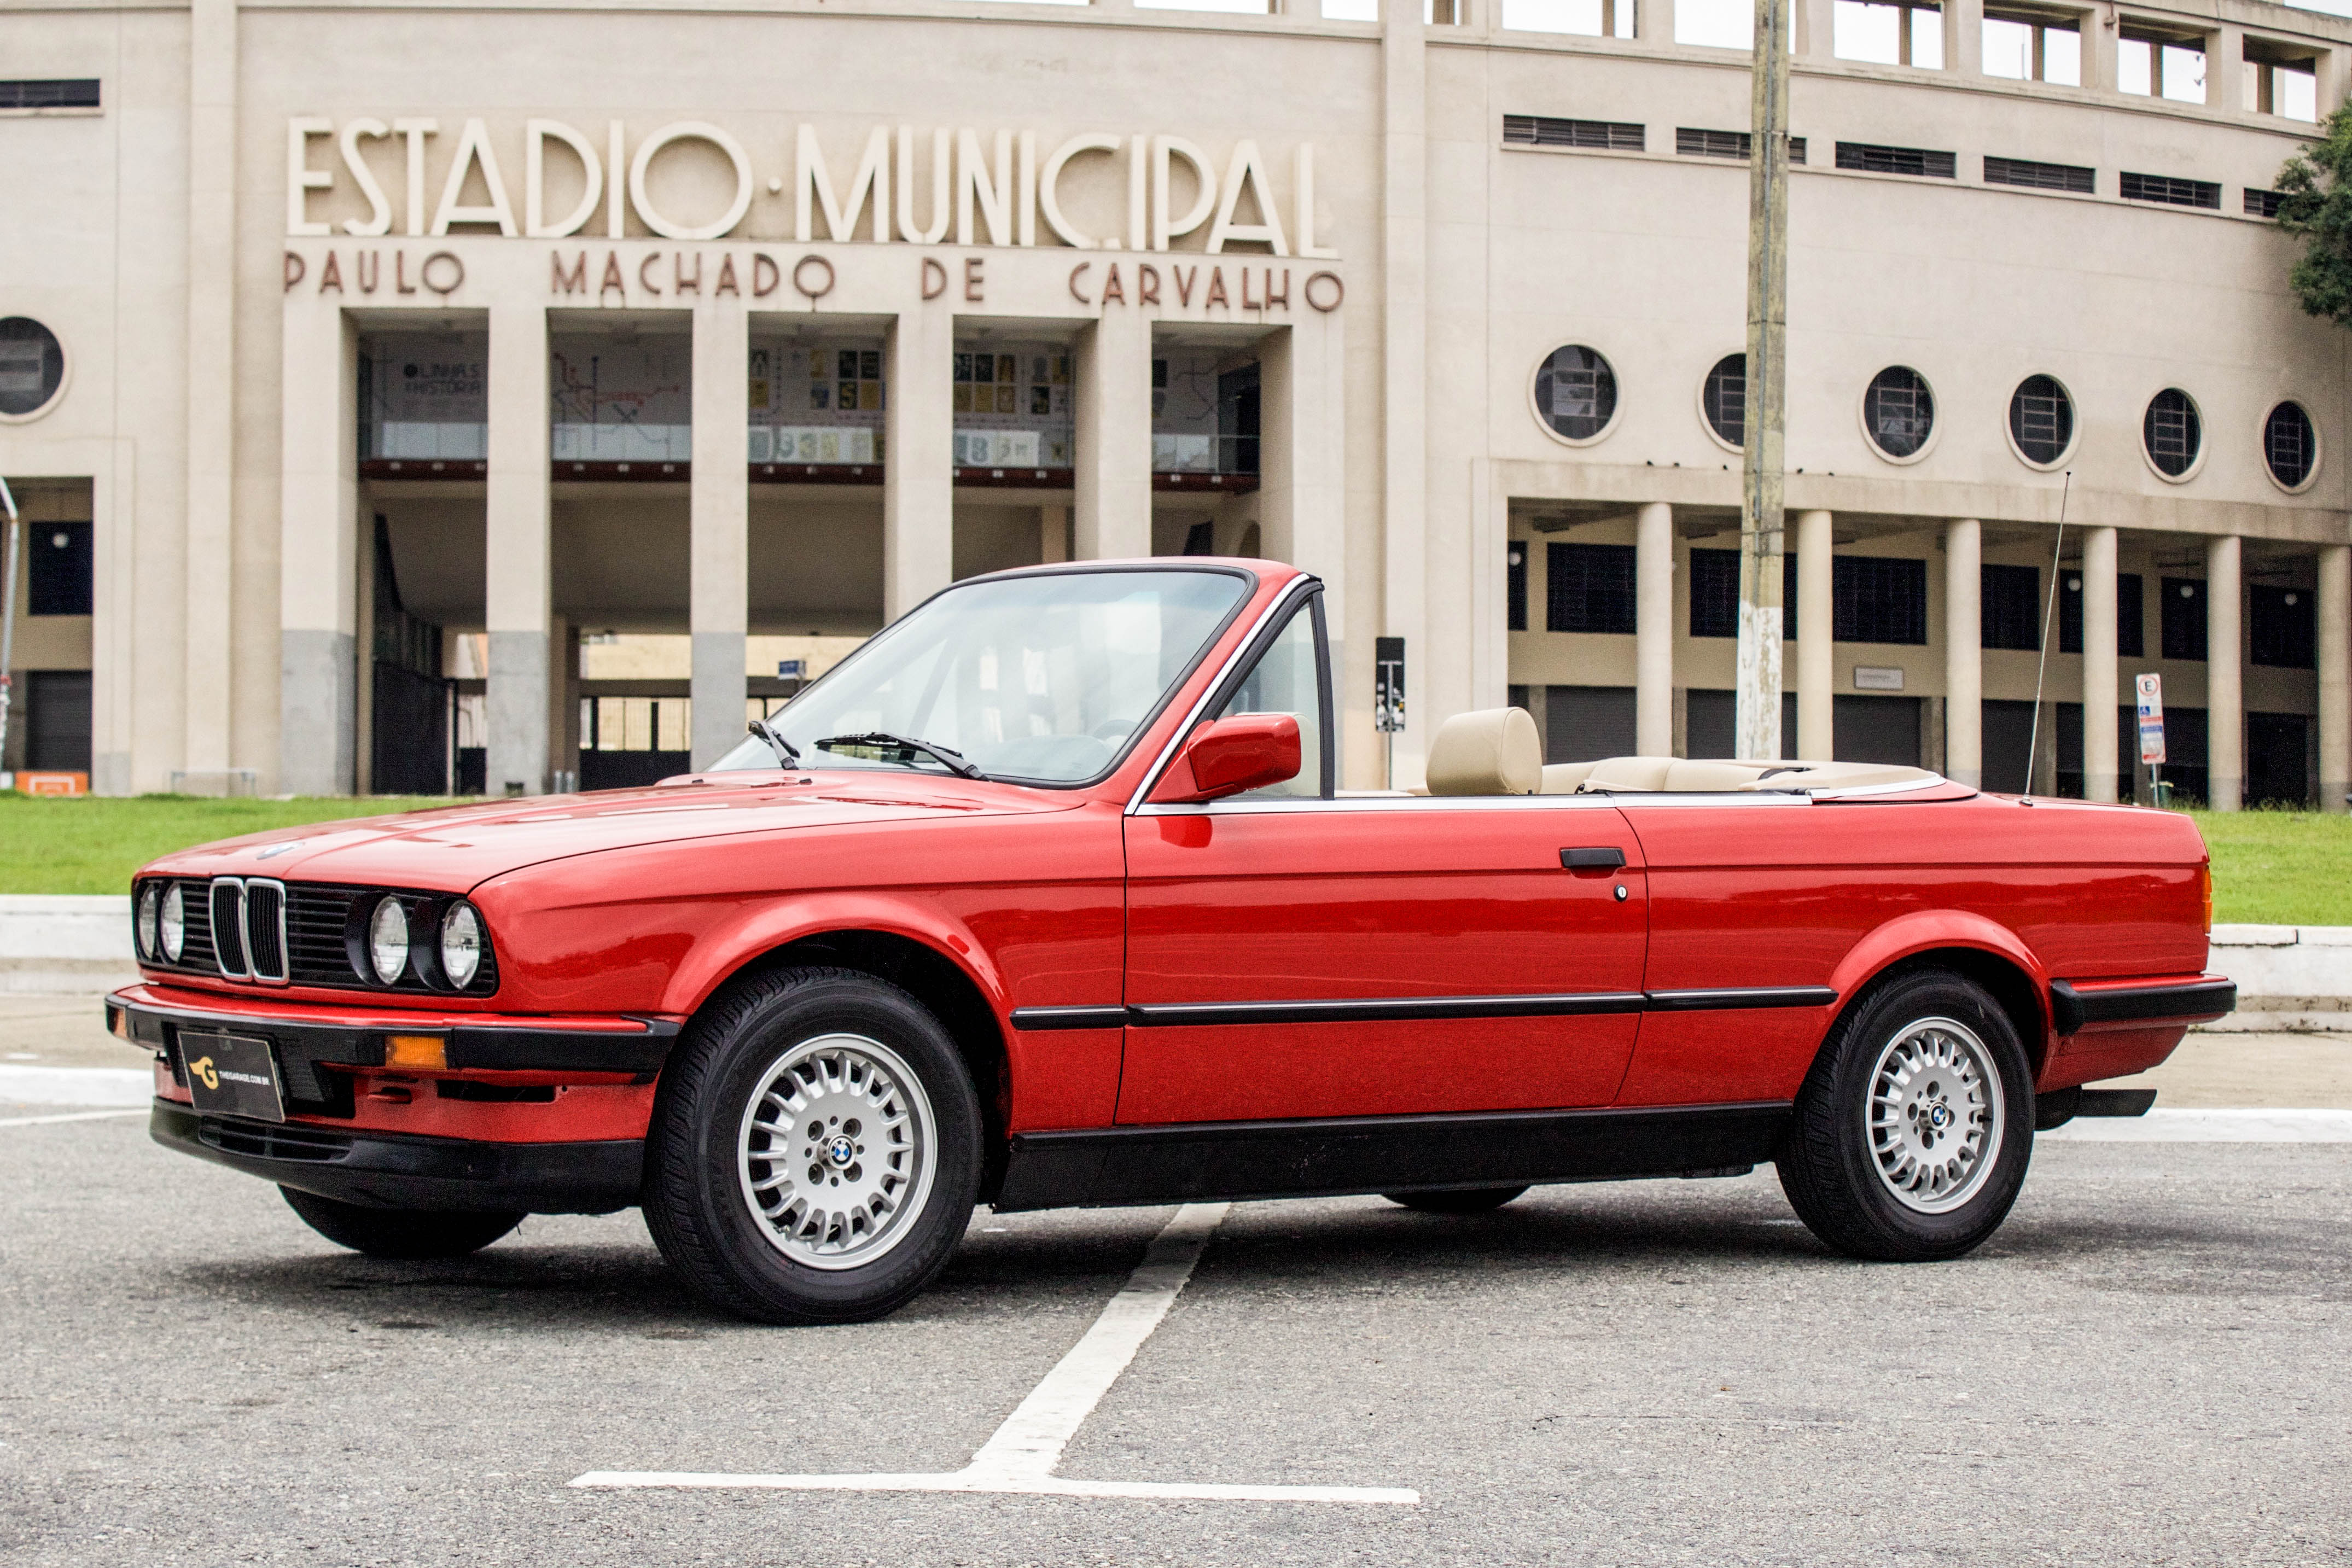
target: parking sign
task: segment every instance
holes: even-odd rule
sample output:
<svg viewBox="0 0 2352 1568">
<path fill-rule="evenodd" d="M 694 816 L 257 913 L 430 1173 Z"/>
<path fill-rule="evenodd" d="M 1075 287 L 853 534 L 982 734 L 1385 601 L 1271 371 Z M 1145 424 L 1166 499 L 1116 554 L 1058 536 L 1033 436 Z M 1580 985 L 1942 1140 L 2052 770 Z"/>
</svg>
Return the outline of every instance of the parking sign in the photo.
<svg viewBox="0 0 2352 1568">
<path fill-rule="evenodd" d="M 2160 674 L 2142 674 L 2136 677 L 2137 723 L 2141 762 L 2149 766 L 2162 765 L 2167 759 L 2166 753 Z"/>
</svg>

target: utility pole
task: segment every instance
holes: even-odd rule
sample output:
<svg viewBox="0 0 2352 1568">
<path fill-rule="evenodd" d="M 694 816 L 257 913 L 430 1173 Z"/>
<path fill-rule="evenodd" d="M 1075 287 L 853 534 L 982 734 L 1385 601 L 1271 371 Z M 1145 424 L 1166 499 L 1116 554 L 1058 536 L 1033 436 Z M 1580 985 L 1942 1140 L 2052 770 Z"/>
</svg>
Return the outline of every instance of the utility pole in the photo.
<svg viewBox="0 0 2352 1568">
<path fill-rule="evenodd" d="M 1750 206 L 1748 229 L 1741 543 L 1741 599 L 1737 660 L 1737 755 L 1742 759 L 1778 760 L 1781 754 L 1781 732 L 1788 141 L 1790 0 L 1756 0 L 1752 71 Z M 1811 635 L 1827 636 L 1829 627 L 1807 628 Z"/>
</svg>

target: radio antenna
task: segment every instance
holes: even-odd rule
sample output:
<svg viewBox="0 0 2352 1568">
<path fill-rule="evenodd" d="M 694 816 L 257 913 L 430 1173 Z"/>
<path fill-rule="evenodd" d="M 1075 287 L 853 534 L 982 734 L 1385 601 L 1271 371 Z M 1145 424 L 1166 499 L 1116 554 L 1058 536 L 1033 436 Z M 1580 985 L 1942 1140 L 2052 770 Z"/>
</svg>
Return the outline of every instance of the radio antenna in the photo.
<svg viewBox="0 0 2352 1568">
<path fill-rule="evenodd" d="M 2026 764 L 2027 776 L 2021 795 L 2030 799 L 2038 757 L 2038 735 L 2051 632 L 2060 584 L 2064 525 L 2071 489 L 2071 468 L 2064 473 L 2050 590 L 2041 632 L 2034 704 Z"/>
</svg>

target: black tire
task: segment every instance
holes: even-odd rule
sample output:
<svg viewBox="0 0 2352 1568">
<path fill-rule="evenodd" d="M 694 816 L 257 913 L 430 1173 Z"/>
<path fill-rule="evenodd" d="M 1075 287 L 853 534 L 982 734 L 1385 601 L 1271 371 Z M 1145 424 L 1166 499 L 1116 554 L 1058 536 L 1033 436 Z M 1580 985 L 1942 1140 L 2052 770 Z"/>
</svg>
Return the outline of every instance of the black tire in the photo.
<svg viewBox="0 0 2352 1568">
<path fill-rule="evenodd" d="M 1801 1219 L 1822 1241 L 1850 1257 L 1880 1261 L 1930 1261 L 1960 1258 L 1984 1242 L 2000 1227 L 2018 1197 L 2031 1159 L 2035 1113 L 2029 1062 L 2011 1020 L 1985 989 L 1949 970 L 1922 968 L 1897 973 L 1864 993 L 1834 1026 L 1796 1099 L 1792 1125 L 1776 1159 L 1783 1189 Z"/>
<path fill-rule="evenodd" d="M 410 1260 L 455 1258 L 479 1250 L 511 1232 L 526 1216 L 522 1213 L 395 1209 L 363 1207 L 282 1186 L 280 1192 L 290 1207 L 318 1233 L 339 1245 L 373 1257 Z"/>
<path fill-rule="evenodd" d="M 1450 1215 L 1470 1215 L 1493 1211 L 1522 1196 L 1529 1187 L 1524 1185 L 1513 1186 L 1390 1193 L 1381 1195 L 1389 1201 L 1420 1212 Z"/>
<path fill-rule="evenodd" d="M 661 1253 L 697 1295 L 719 1309 L 752 1321 L 779 1324 L 860 1322 L 888 1314 L 928 1287 L 953 1256 L 975 1204 L 982 1161 L 983 1126 L 974 1084 L 952 1039 L 931 1013 L 906 991 L 861 972 L 802 967 L 761 975 L 726 993 L 699 1014 L 664 1072 L 648 1134 L 643 1213 Z M 765 1092 L 789 1077 L 804 1107 L 783 1116 L 784 1102 Z M 772 1132 L 751 1113 L 761 1106 L 783 1125 Z M 860 1092 L 884 1108 L 857 1112 Z M 819 1204 L 847 1204 L 833 1219 Z M 923 1141 L 932 1155 L 924 1178 Z"/>
</svg>

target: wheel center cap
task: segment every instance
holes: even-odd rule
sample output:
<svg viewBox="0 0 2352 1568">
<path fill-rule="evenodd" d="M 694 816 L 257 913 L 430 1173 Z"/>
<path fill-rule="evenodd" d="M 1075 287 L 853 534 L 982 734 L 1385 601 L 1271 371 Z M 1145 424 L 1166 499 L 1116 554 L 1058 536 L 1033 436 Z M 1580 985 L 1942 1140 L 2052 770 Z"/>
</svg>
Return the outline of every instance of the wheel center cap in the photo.
<svg viewBox="0 0 2352 1568">
<path fill-rule="evenodd" d="M 1928 1120 L 1931 1126 L 1940 1129 L 1948 1124 L 1951 1119 L 1951 1113 L 1948 1105 L 1938 1103 L 1931 1107 L 1928 1113 Z"/>
<path fill-rule="evenodd" d="M 845 1168 L 854 1162 L 856 1146 L 847 1134 L 836 1134 L 828 1140 L 824 1146 L 825 1158 L 836 1168 Z"/>
</svg>

